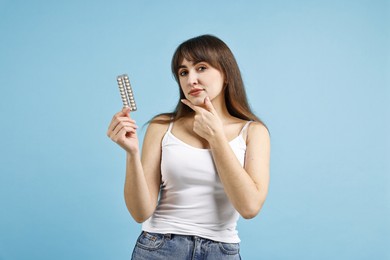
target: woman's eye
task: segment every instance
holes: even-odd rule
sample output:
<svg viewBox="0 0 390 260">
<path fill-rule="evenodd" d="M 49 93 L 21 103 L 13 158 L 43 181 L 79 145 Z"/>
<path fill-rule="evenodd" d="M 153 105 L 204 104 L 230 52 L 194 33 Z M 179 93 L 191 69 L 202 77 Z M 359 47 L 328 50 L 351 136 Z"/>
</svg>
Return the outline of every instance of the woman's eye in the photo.
<svg viewBox="0 0 390 260">
<path fill-rule="evenodd" d="M 198 66 L 198 71 L 203 71 L 207 69 L 206 66 L 200 66 L 199 68 Z"/>
<path fill-rule="evenodd" d="M 184 71 L 180 71 L 179 74 L 181 76 L 185 76 L 189 73 L 188 72 L 183 70 Z"/>
</svg>

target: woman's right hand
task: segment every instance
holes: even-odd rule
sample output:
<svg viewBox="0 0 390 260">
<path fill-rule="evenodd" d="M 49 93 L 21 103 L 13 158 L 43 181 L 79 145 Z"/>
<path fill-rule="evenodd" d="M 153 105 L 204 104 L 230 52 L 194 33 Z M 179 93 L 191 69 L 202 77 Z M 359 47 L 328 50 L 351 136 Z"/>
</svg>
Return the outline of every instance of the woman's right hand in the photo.
<svg viewBox="0 0 390 260">
<path fill-rule="evenodd" d="M 108 128 L 107 135 L 110 139 L 116 143 L 129 153 L 132 154 L 139 152 L 139 144 L 137 135 L 136 131 L 138 127 L 133 119 L 131 119 L 129 113 L 131 108 L 125 107 L 122 110 L 114 115 Z"/>
</svg>

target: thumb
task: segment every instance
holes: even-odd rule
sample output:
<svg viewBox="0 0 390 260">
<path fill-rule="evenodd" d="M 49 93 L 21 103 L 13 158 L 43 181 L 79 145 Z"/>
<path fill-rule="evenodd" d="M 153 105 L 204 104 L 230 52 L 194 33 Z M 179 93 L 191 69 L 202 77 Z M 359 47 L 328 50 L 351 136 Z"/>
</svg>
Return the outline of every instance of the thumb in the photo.
<svg viewBox="0 0 390 260">
<path fill-rule="evenodd" d="M 130 107 L 125 106 L 125 107 L 122 108 L 122 113 L 126 115 L 128 115 L 131 110 Z"/>
</svg>

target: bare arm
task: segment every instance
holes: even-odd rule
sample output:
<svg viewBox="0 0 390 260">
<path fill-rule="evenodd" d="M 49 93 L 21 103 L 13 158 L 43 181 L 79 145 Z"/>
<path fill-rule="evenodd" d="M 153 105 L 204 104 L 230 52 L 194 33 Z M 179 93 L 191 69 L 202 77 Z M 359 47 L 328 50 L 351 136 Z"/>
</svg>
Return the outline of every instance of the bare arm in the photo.
<svg viewBox="0 0 390 260">
<path fill-rule="evenodd" d="M 161 151 L 161 141 L 166 129 L 165 125 L 153 123 L 150 124 L 145 135 L 141 158 L 138 145 L 138 139 L 136 129 L 135 121 L 130 118 L 127 110 L 123 110 L 114 116 L 107 133 L 110 138 L 119 145 L 127 152 L 126 165 L 126 175 L 124 189 L 124 195 L 127 208 L 134 219 L 139 223 L 143 222 L 151 216 L 156 208 L 160 186 L 161 172 L 160 173 Z"/>
<path fill-rule="evenodd" d="M 153 213 L 157 205 L 158 195 L 160 189 L 161 177 L 160 167 L 161 157 L 161 142 L 164 131 L 164 127 L 160 124 L 151 123 L 149 126 L 145 135 L 142 152 L 142 156 L 140 160 L 139 153 L 133 154 L 127 153 L 126 176 L 124 190 L 125 202 L 130 213 L 137 222 L 141 223 L 148 219 Z"/>
<path fill-rule="evenodd" d="M 245 164 L 244 169 L 241 165 L 229 144 L 224 132 L 222 123 L 210 100 L 207 97 L 203 107 L 193 105 L 186 99 L 181 101 L 196 112 L 193 129 L 195 133 L 208 141 L 219 176 L 225 191 L 229 199 L 238 212 L 245 218 L 252 218 L 257 215 L 265 201 L 268 192 L 269 178 L 270 144 L 270 140 L 268 131 L 262 124 L 254 122 L 250 126 L 248 131 Z"/>
<path fill-rule="evenodd" d="M 249 128 L 247 138 L 247 146 L 244 169 L 240 164 L 224 135 L 212 138 L 209 142 L 218 173 L 226 193 L 233 205 L 244 218 L 252 218 L 257 215 L 265 201 L 268 192 L 269 180 L 270 143 L 269 133 L 265 127 L 259 123 L 252 123 Z"/>
</svg>

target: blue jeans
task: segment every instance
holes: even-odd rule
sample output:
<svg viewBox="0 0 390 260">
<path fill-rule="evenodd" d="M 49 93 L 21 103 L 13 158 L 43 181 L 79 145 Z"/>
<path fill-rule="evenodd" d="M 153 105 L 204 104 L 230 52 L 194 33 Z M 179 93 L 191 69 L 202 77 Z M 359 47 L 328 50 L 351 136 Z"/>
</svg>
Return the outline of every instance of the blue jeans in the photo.
<svg viewBox="0 0 390 260">
<path fill-rule="evenodd" d="M 147 232 L 143 231 L 138 239 L 132 255 L 132 260 L 168 260 L 172 259 L 179 260 L 202 260 L 200 259 L 209 260 L 220 259 L 237 260 L 241 259 L 239 252 L 239 243 L 226 243 L 218 242 L 195 236 L 190 236 L 170 234 L 160 234 Z"/>
</svg>

